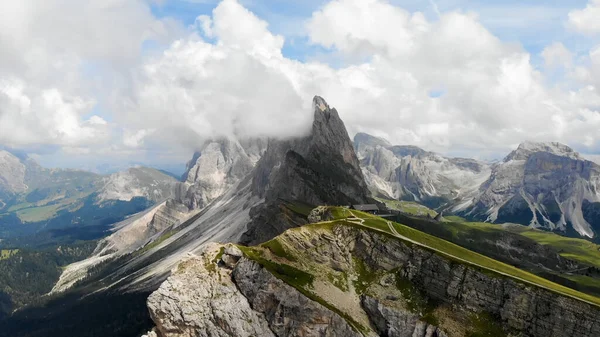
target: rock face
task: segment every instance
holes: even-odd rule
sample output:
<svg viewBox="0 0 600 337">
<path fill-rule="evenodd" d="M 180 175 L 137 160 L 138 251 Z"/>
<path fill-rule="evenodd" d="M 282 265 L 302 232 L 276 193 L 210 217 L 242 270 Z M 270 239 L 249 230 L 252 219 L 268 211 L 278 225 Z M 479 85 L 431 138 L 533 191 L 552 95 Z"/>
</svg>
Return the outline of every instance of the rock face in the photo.
<svg viewBox="0 0 600 337">
<path fill-rule="evenodd" d="M 193 159 L 188 163 L 186 172 L 183 177 L 184 182 L 178 185 L 176 200 L 186 206 L 191 210 L 204 208 L 208 203 L 222 195 L 235 184 L 249 174 L 266 148 L 266 141 L 258 139 L 247 140 L 242 142 L 226 139 L 222 139 L 218 141 L 210 141 L 204 144 L 200 152 L 195 153 Z"/>
<path fill-rule="evenodd" d="M 360 160 L 363 172 L 369 186 L 373 193 L 386 198 L 418 201 L 433 207 L 437 207 L 446 202 L 459 203 L 470 198 L 476 193 L 478 188 L 490 175 L 490 169 L 487 164 L 470 159 L 456 158 L 447 158 L 435 153 L 426 151 L 414 146 L 392 146 L 387 141 L 359 132 L 354 139 L 354 146 Z"/>
<path fill-rule="evenodd" d="M 397 337 L 411 337 L 415 336 L 436 337 L 447 337 L 446 333 L 438 327 L 429 324 L 420 320 L 419 316 L 409 311 L 395 309 L 386 305 L 375 298 L 368 296 L 363 296 L 362 301 L 362 305 L 380 336 Z"/>
<path fill-rule="evenodd" d="M 362 335 L 353 330 L 346 320 L 330 310 L 304 296 L 300 292 L 276 278 L 257 263 L 244 258 L 236 266 L 233 272 L 233 279 L 243 295 L 247 298 L 252 308 L 262 313 L 270 328 L 276 336 L 340 336 L 357 337 Z"/>
<path fill-rule="evenodd" d="M 367 203 L 371 197 L 353 147 L 343 123 L 335 109 L 328 106 L 324 99 L 317 96 L 313 99 L 314 119 L 311 133 L 307 137 L 285 141 L 270 141 L 266 152 L 259 162 L 253 175 L 253 194 L 265 199 L 264 203 L 252 209 L 251 214 L 253 218 L 241 242 L 254 244 L 266 241 L 288 229 L 305 223 L 302 219 L 292 217 L 288 214 L 281 214 L 280 207 L 282 200 L 291 202 L 296 201 L 311 205 L 342 205 Z"/>
<path fill-rule="evenodd" d="M 155 169 L 142 167 L 136 167 L 110 175 L 102 180 L 102 186 L 98 193 L 98 198 L 100 201 L 113 200 L 130 201 L 135 197 L 143 197 L 149 200 L 156 202 L 162 201 L 172 197 L 176 181 L 175 179 Z"/>
<path fill-rule="evenodd" d="M 239 258 L 239 251 L 218 245 L 210 246 L 197 257 L 182 263 L 174 274 L 147 301 L 160 337 L 196 336 L 248 336 L 259 331 L 265 336 L 380 336 L 425 337 L 468 336 L 477 331 L 482 335 L 495 334 L 518 336 L 592 337 L 600 335 L 600 309 L 596 306 L 500 275 L 462 264 L 426 249 L 377 232 L 346 225 L 336 225 L 332 227 L 308 227 L 287 231 L 276 239 L 288 251 L 298 255 L 288 262 L 314 274 L 313 284 L 302 286 L 289 284 L 280 279 L 303 273 L 278 264 L 287 260 L 264 251 L 252 253 L 272 261 L 270 270 L 247 257 Z M 344 287 L 345 279 L 337 280 L 334 288 L 324 285 L 323 280 L 336 280 L 336 275 L 345 275 L 352 286 Z M 355 277 L 364 278 L 366 270 L 375 275 L 367 286 Z M 490 321 L 473 325 L 471 317 L 488 317 Z M 362 316 L 367 322 L 358 331 L 350 320 L 363 322 Z M 322 299 L 318 302 L 312 300 L 307 293 Z M 434 317 L 435 324 L 429 323 L 427 317 Z M 301 262 L 291 262 L 301 257 Z M 364 288 L 358 293 L 361 283 Z"/>
<path fill-rule="evenodd" d="M 148 306 L 159 336 L 163 337 L 246 336 L 362 336 L 354 331 L 344 319 L 321 305 L 308 299 L 296 290 L 275 277 L 255 262 L 243 258 L 230 269 L 222 264 L 232 258 L 239 258 L 235 250 L 230 247 L 225 248 L 220 261 L 217 255 L 221 245 L 207 245 L 199 256 L 191 258 L 180 264 L 175 272 L 148 298 Z"/>
<path fill-rule="evenodd" d="M 360 133 L 355 136 L 354 143 L 366 181 L 374 195 L 401 200 L 415 200 L 434 208 L 438 208 L 476 220 L 501 223 L 510 222 L 594 238 L 596 231 L 600 230 L 600 166 L 584 158 L 568 146 L 558 143 L 544 143 L 524 142 L 501 162 L 491 165 L 470 159 L 448 158 L 411 146 L 393 146 L 383 139 Z"/>
<path fill-rule="evenodd" d="M 493 222 L 513 222 L 559 231 L 575 231 L 583 236 L 593 237 L 600 228 L 600 223 L 594 213 L 600 204 L 600 166 L 584 159 L 569 147 L 558 143 L 529 143 L 522 144 L 500 163 L 494 166 L 490 177 L 479 189 L 479 194 L 467 208 L 456 210 L 468 216 Z"/>
<path fill-rule="evenodd" d="M 214 263 L 208 260 L 209 254 L 204 253 L 199 257 L 190 259 L 182 263 L 169 279 L 164 282 L 157 291 L 148 298 L 148 307 L 161 337 L 234 336 L 275 336 L 270 330 L 267 323 L 260 313 L 252 309 L 246 298 L 242 295 L 233 282 L 229 270 L 215 267 Z M 216 245 L 205 247 L 205 252 L 211 251 Z"/>
<path fill-rule="evenodd" d="M 26 168 L 19 158 L 8 152 L 0 149 L 0 191 L 4 191 L 4 193 L 19 193 L 25 191 L 27 187 L 24 181 L 25 179 L 25 170 Z"/>
</svg>

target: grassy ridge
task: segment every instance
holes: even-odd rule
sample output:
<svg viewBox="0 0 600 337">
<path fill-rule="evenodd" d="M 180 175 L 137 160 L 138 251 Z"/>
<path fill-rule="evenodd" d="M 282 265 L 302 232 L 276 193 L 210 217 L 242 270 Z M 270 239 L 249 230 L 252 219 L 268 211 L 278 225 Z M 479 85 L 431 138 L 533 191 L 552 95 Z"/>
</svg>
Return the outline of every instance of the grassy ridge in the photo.
<svg viewBox="0 0 600 337">
<path fill-rule="evenodd" d="M 531 239 L 540 244 L 549 246 L 555 248 L 561 256 L 592 266 L 600 267 L 600 246 L 584 239 L 566 237 L 558 234 L 521 225 L 503 225 L 479 222 L 468 222 L 463 217 L 449 215 L 444 217 L 445 221 L 442 226 L 451 231 L 455 236 L 468 230 L 473 230 L 481 232 L 500 232 L 507 231 L 518 234 Z M 424 206 L 414 202 L 398 201 L 394 200 L 380 199 L 383 202 L 391 209 L 397 210 L 410 215 L 419 215 L 416 210 L 421 209 L 429 210 L 426 212 L 435 215 L 436 212 Z"/>
<path fill-rule="evenodd" d="M 491 272 L 499 273 L 531 284 L 539 286 L 566 296 L 572 297 L 600 306 L 600 298 L 580 292 L 564 286 L 560 285 L 538 276 L 472 251 L 452 243 L 401 224 L 396 223 L 392 223 L 396 231 L 401 235 L 428 248 L 430 248 L 449 258 L 457 260 L 462 263 L 467 263 Z M 386 221 L 382 218 L 376 217 L 369 214 L 357 211 L 352 211 L 353 214 L 364 220 L 363 225 L 352 224 L 359 226 L 372 229 L 393 235 Z M 341 214 L 338 210 L 335 214 Z"/>
</svg>

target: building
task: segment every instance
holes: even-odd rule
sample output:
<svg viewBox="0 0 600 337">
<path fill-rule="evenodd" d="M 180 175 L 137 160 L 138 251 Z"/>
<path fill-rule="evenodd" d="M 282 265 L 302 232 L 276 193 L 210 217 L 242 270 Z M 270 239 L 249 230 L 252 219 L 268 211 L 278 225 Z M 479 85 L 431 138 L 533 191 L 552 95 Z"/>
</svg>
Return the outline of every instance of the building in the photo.
<svg viewBox="0 0 600 337">
<path fill-rule="evenodd" d="M 379 207 L 375 204 L 361 204 L 359 205 L 351 205 L 350 209 L 352 209 L 368 213 L 373 214 L 378 214 L 380 210 L 379 211 Z"/>
</svg>

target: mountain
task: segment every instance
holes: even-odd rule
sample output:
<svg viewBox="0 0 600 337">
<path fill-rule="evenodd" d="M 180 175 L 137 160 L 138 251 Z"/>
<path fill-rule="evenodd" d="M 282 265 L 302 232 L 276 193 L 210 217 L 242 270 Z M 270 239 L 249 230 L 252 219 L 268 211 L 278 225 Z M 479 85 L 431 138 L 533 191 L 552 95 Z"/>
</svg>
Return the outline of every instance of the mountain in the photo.
<svg viewBox="0 0 600 337">
<path fill-rule="evenodd" d="M 250 173 L 266 149 L 266 140 L 255 139 L 244 142 L 233 141 L 228 139 L 222 139 L 218 141 L 209 141 L 204 144 L 199 152 L 195 153 L 192 159 L 187 165 L 187 170 L 183 177 L 183 183 L 178 186 L 176 199 L 191 210 L 203 208 L 230 188 Z"/>
<path fill-rule="evenodd" d="M 22 156 L 17 156 L 7 151 L 0 151 L 0 230 L 0 239 L 5 246 L 33 246 L 68 241 L 93 239 L 103 236 L 110 225 L 123 219 L 171 196 L 176 183 L 175 179 L 157 170 L 141 167 L 131 168 L 125 171 L 105 176 L 79 170 L 43 168 L 32 159 Z"/>
<path fill-rule="evenodd" d="M 489 177 L 491 170 L 488 164 L 471 159 L 457 158 L 448 158 L 435 153 L 426 151 L 415 146 L 393 146 L 387 141 L 359 132 L 354 139 L 354 147 L 360 160 L 360 164 L 367 183 L 374 194 L 385 198 L 401 200 L 412 200 L 420 202 L 431 207 L 438 207 L 450 201 L 455 203 L 467 200 L 477 192 L 479 186 Z"/>
<path fill-rule="evenodd" d="M 266 201 L 251 210 L 252 221 L 242 239 L 244 244 L 254 244 L 266 241 L 290 228 L 305 224 L 306 220 L 298 216 L 280 211 L 284 203 L 298 203 L 304 205 L 314 206 L 326 204 L 343 205 L 368 203 L 370 196 L 359 163 L 345 127 L 336 110 L 329 107 L 323 98 L 316 96 L 313 101 L 315 112 L 311 133 L 307 137 L 285 141 L 271 140 L 265 154 L 258 163 L 252 180 L 252 192 Z"/>
<path fill-rule="evenodd" d="M 469 203 L 455 207 L 453 211 L 473 218 L 495 222 L 512 222 L 589 237 L 594 237 L 600 229 L 600 221 L 598 217 L 600 206 L 600 166 L 584 158 L 568 146 L 558 143 L 543 143 L 525 142 L 505 157 L 503 161 L 493 166 L 491 175 L 480 187 L 477 196 Z"/>
<path fill-rule="evenodd" d="M 577 236 L 593 238 L 600 229 L 599 165 L 584 158 L 568 146 L 554 142 L 547 143 L 523 142 L 500 162 L 489 164 L 471 159 L 449 158 L 411 146 L 391 146 L 388 141 L 362 133 L 355 135 L 354 143 L 366 181 L 374 195 L 387 199 L 416 201 L 427 206 L 475 220 L 496 223 L 516 223 Z"/>
<path fill-rule="evenodd" d="M 502 263 L 420 231 L 393 222 L 397 218 L 381 218 L 338 206 L 359 203 L 376 203 L 369 190 L 387 197 L 396 195 L 451 207 L 473 201 L 497 168 L 473 160 L 448 158 L 410 146 L 393 146 L 383 140 L 360 134 L 352 144 L 339 114 L 320 97 L 313 98 L 314 122 L 307 136 L 285 140 L 246 140 L 218 139 L 204 143 L 190 161 L 173 197 L 112 226 L 112 234 L 99 241 L 91 257 L 67 266 L 43 306 L 23 309 L 0 321 L 0 335 L 15 336 L 137 336 L 151 328 L 150 317 L 156 327 L 148 336 L 226 336 L 230 335 L 419 336 L 501 336 L 509 334 L 528 336 L 596 336 L 599 299 L 505 264 L 526 259 L 520 265 L 540 269 L 569 285 L 572 269 L 586 262 L 567 260 L 558 249 L 549 248 L 519 234 L 501 235 L 485 227 L 485 242 L 478 243 L 475 231 L 463 235 L 436 222 L 438 228 L 422 223 L 430 232 L 443 231 L 448 239 L 478 247 L 484 253 L 490 251 L 499 256 L 510 254 Z M 130 188 L 112 188 L 113 195 L 126 195 Z M 380 179 L 386 190 L 372 184 L 373 179 Z M 534 148 L 528 156 L 539 154 Z M 115 183 L 109 186 L 129 186 Z"/>
<path fill-rule="evenodd" d="M 211 241 L 254 242 L 267 241 L 287 229 L 307 223 L 306 214 L 298 213 L 298 208 L 308 209 L 321 204 L 340 204 L 361 203 L 369 201 L 369 193 L 345 127 L 336 110 L 329 107 L 321 97 L 314 97 L 314 119 L 311 131 L 307 136 L 288 140 L 263 140 L 255 139 L 242 141 L 223 139 L 206 142 L 187 165 L 187 170 L 174 198 L 116 226 L 117 230 L 99 243 L 97 249 L 89 259 L 68 267 L 55 287 L 54 292 L 64 291 L 86 275 L 97 264 L 112 260 L 123 258 L 108 278 L 128 287 L 146 289 L 158 286 L 180 259 Z"/>
<path fill-rule="evenodd" d="M 328 220 L 289 230 L 262 245 L 248 247 L 230 244 L 211 244 L 181 262 L 174 272 L 148 299 L 148 307 L 155 326 L 145 337 L 217 336 L 426 336 L 436 337 L 483 336 L 525 336 L 590 337 L 600 335 L 600 300 L 566 288 L 401 225 L 362 213 L 335 208 L 320 208 L 316 213 Z"/>
</svg>

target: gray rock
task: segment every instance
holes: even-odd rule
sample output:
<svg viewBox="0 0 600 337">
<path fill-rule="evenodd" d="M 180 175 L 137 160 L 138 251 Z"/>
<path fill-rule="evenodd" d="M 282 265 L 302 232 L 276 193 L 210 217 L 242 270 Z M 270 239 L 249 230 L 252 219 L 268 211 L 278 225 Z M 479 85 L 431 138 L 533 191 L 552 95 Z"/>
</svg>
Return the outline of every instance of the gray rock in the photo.
<svg viewBox="0 0 600 337">
<path fill-rule="evenodd" d="M 187 165 L 187 170 L 183 177 L 184 182 L 180 183 L 176 190 L 176 200 L 185 205 L 191 210 L 203 208 L 209 203 L 225 193 L 231 187 L 249 174 L 265 149 L 265 140 L 251 139 L 241 142 L 228 139 L 221 139 L 206 142 L 200 151 L 195 153 L 193 158 Z"/>
<path fill-rule="evenodd" d="M 247 298 L 253 309 L 262 313 L 267 321 L 271 330 L 278 336 L 283 337 L 332 337 L 336 336 L 345 337 L 361 336 L 363 335 L 353 330 L 346 320 L 320 304 L 309 299 L 295 289 L 276 278 L 254 261 L 242 258 L 233 271 L 233 277 L 242 294 Z"/>
<path fill-rule="evenodd" d="M 225 247 L 224 252 L 221 258 L 221 260 L 227 267 L 232 268 L 234 267 L 243 255 L 242 251 L 234 245 L 230 244 Z"/>
<path fill-rule="evenodd" d="M 474 312 L 484 311 L 501 319 L 502 326 L 520 332 L 525 336 L 582 337 L 600 336 L 600 309 L 596 306 L 537 287 L 525 284 L 499 275 L 495 276 L 450 260 L 415 245 L 409 245 L 397 240 L 387 240 L 385 246 L 377 243 L 385 239 L 379 234 L 339 225 L 336 230 L 338 236 L 349 238 L 355 243 L 348 246 L 353 248 L 352 254 L 364 260 L 372 270 L 397 270 L 413 284 L 431 299 L 463 307 Z"/>
<path fill-rule="evenodd" d="M 354 147 L 357 153 L 364 176 L 370 188 L 374 194 L 383 195 L 393 199 L 402 199 L 415 200 L 425 203 L 437 201 L 441 198 L 460 204 L 463 200 L 467 200 L 476 194 L 480 185 L 489 177 L 491 171 L 488 164 L 471 159 L 457 158 L 448 158 L 435 153 L 426 151 L 414 146 L 393 146 L 386 141 L 363 133 L 358 133 L 354 139 Z"/>
<path fill-rule="evenodd" d="M 209 256 L 203 255 L 199 257 L 190 259 L 182 263 L 176 272 L 163 283 L 158 290 L 151 294 L 148 300 L 148 307 L 152 318 L 161 337 L 190 337 L 263 336 L 267 337 L 274 336 L 262 314 L 252 309 L 246 299 L 239 291 L 231 279 L 229 270 L 217 267 L 209 261 L 215 253 Z M 210 264 L 214 267 L 206 269 Z"/>
<path fill-rule="evenodd" d="M 590 237 L 594 236 L 594 232 L 600 229 L 600 221 L 590 210 L 600 202 L 598 191 L 600 190 L 600 166 L 581 157 L 577 152 L 565 145 L 558 143 L 537 143 L 527 142 L 521 144 L 500 163 L 494 166 L 490 178 L 480 186 L 478 195 L 471 206 L 463 211 L 464 214 L 477 218 L 494 222 L 512 222 L 555 230 L 565 231 L 569 225 L 581 235 Z"/>
<path fill-rule="evenodd" d="M 360 168 L 360 164 L 357 158 L 345 127 L 336 110 L 329 107 L 323 98 L 315 96 L 313 100 L 314 120 L 310 134 L 305 137 L 285 141 L 271 140 L 265 153 L 258 163 L 253 178 L 253 194 L 265 199 L 265 203 L 251 209 L 252 220 L 242 239 L 242 243 L 252 245 L 267 241 L 286 230 L 307 223 L 306 219 L 294 214 L 284 214 L 281 210 L 283 201 L 293 202 L 297 200 L 310 205 L 341 205 L 369 203 L 370 193 Z"/>
</svg>

